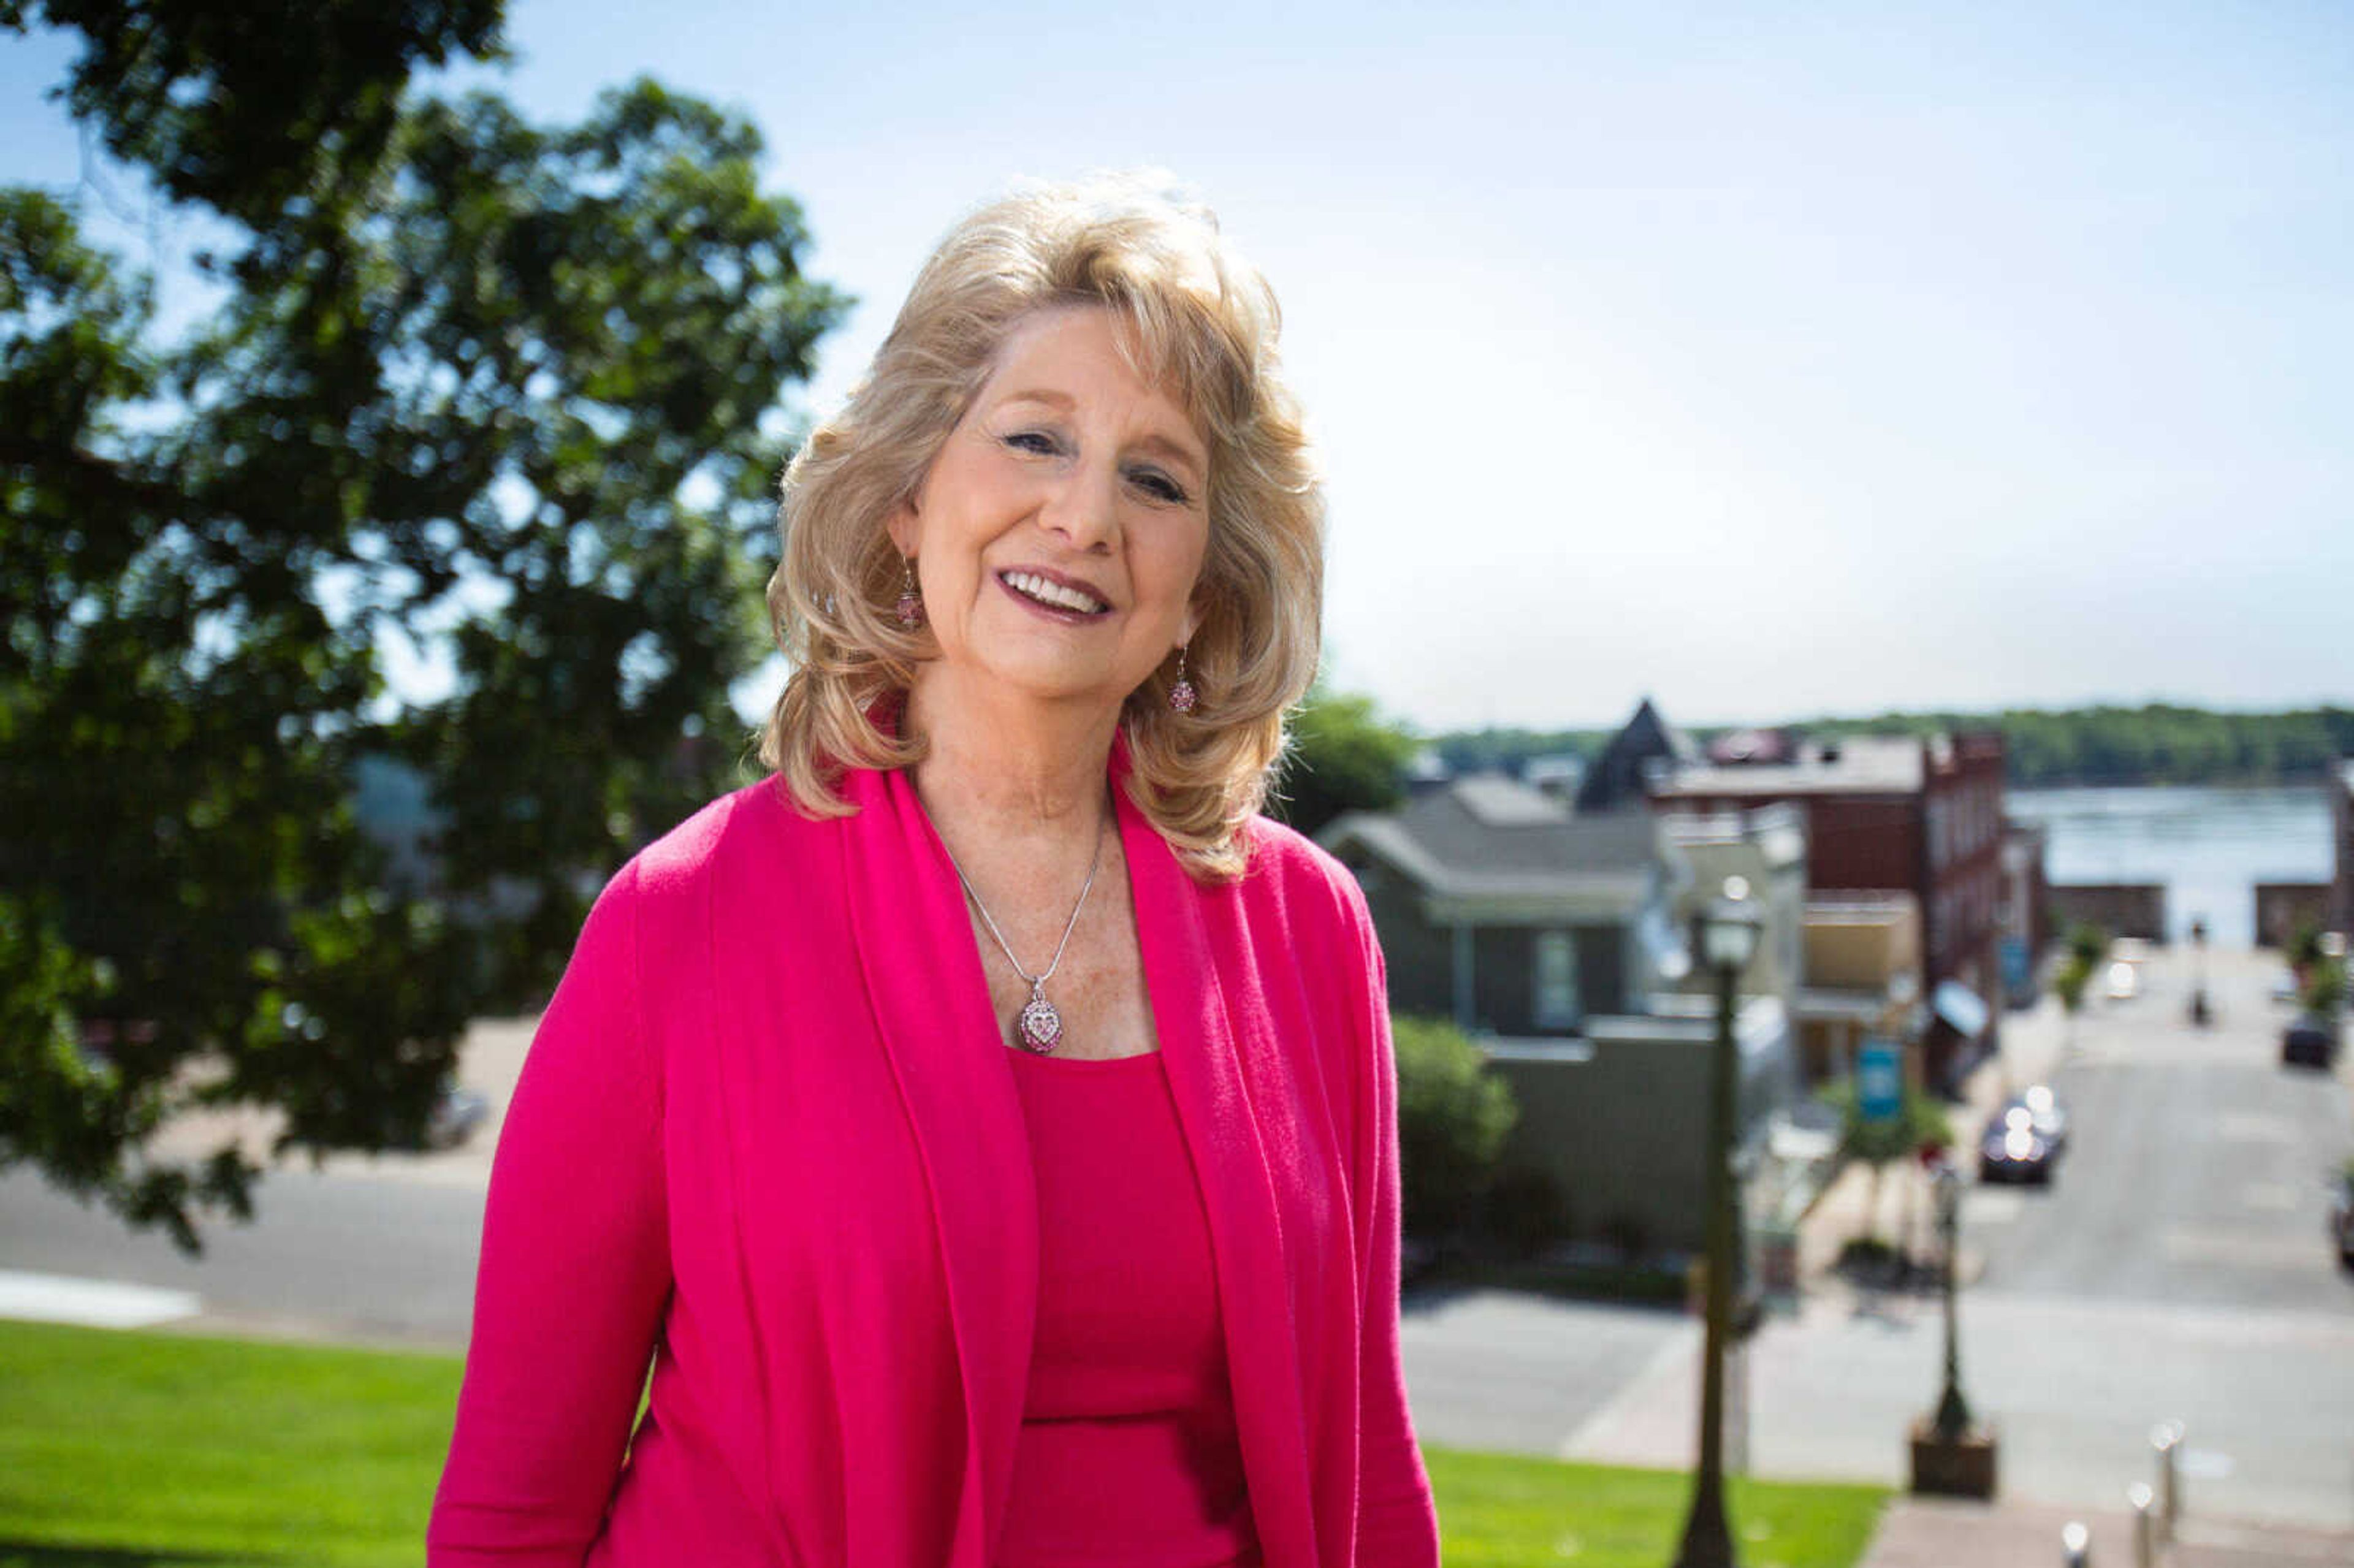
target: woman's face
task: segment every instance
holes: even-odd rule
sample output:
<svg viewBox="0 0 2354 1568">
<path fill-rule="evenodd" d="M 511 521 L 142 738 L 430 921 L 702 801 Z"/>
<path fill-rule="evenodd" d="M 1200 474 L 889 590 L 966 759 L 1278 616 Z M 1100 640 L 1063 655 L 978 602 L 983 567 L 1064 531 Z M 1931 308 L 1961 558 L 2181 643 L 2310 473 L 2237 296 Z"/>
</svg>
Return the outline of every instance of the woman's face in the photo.
<svg viewBox="0 0 2354 1568">
<path fill-rule="evenodd" d="M 961 679 L 982 679 L 1042 700 L 1100 702 L 1115 709 L 1199 623 L 1192 601 L 1207 544 L 1208 448 L 1180 405 L 1161 388 L 1140 378 L 1119 353 L 1120 323 L 1102 307 L 1067 306 L 1036 312 L 1013 329 L 987 381 L 933 461 L 913 503 L 891 518 L 890 534 L 902 554 L 915 556 L 928 621 L 947 671 Z"/>
</svg>

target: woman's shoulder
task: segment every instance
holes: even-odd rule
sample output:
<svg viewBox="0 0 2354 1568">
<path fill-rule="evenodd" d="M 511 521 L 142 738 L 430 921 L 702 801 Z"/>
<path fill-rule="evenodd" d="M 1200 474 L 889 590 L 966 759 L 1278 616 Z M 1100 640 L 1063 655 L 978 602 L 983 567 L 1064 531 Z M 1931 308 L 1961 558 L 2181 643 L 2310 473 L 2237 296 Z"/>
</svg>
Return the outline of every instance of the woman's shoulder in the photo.
<svg viewBox="0 0 2354 1568">
<path fill-rule="evenodd" d="M 1239 884 L 1243 897 L 1268 900 L 1279 906 L 1288 924 L 1320 916 L 1331 921 L 1334 938 L 1360 939 L 1368 936 L 1373 927 L 1363 893 L 1353 874 L 1332 854 L 1288 824 L 1259 815 L 1246 825 L 1247 867 Z"/>
<path fill-rule="evenodd" d="M 773 774 L 712 800 L 633 853 L 613 882 L 631 887 L 639 898 L 662 904 L 707 895 L 715 883 L 734 880 L 730 874 L 753 865 L 771 874 L 790 871 L 795 856 L 808 853 L 827 824 L 793 808 L 780 777 Z"/>
</svg>

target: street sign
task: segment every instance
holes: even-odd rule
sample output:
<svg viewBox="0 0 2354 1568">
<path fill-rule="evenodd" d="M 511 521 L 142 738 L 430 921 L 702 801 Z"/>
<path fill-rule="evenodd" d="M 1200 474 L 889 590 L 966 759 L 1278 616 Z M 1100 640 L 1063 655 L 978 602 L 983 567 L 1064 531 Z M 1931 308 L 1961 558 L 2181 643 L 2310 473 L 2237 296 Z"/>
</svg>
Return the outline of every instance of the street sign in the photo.
<svg viewBox="0 0 2354 1568">
<path fill-rule="evenodd" d="M 1998 956 L 2005 998 L 2015 1004 L 2033 1001 L 2034 990 L 2031 957 L 2026 938 L 2014 935 L 2004 935 L 1998 939 Z"/>
<path fill-rule="evenodd" d="M 1903 1076 L 1899 1046 L 1887 1041 L 1867 1040 L 1859 1052 L 1856 1072 L 1860 1118 L 1868 1123 L 1884 1123 L 1895 1120 L 1901 1112 Z"/>
</svg>

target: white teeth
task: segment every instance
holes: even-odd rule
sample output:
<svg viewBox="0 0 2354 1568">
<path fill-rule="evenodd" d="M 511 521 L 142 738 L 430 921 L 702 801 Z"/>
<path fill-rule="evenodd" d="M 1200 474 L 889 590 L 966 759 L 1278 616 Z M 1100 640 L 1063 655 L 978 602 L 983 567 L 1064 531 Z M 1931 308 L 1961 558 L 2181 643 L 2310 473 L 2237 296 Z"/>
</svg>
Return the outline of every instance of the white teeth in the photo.
<svg viewBox="0 0 2354 1568">
<path fill-rule="evenodd" d="M 1016 571 L 1006 573 L 1002 579 L 1019 592 L 1044 604 L 1089 614 L 1099 613 L 1108 608 L 1103 602 L 1080 590 L 1064 586 L 1035 574 Z"/>
</svg>

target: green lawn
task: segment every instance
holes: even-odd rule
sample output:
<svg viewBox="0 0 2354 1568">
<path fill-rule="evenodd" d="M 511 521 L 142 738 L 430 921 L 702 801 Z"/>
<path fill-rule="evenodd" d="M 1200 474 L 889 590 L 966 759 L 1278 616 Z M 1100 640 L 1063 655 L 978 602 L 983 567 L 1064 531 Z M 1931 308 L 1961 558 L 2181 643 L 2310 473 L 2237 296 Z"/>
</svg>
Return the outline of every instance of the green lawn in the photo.
<svg viewBox="0 0 2354 1568">
<path fill-rule="evenodd" d="M 1691 1498 L 1691 1480 L 1683 1473 L 1573 1464 L 1512 1456 L 1426 1448 L 1426 1460 L 1438 1500 L 1446 1568 L 1532 1568 L 1538 1564 L 1574 1564 L 1577 1568 L 1668 1568 L 1679 1542 Z M 1731 1485 L 1728 1514 L 1743 1568 L 1850 1568 L 1862 1554 L 1888 1493 L 1884 1488 L 1861 1485 L 1792 1484 L 1736 1478 Z"/>
<path fill-rule="evenodd" d="M 0 1568 L 241 1568 L 245 1565 L 413 1565 L 420 1560 L 424 1520 L 448 1436 L 460 1365 L 450 1358 L 0 1323 Z M 1434 1449 L 1427 1456 L 1439 1502 L 1448 1568 L 1574 1563 L 1582 1568 L 1663 1568 L 1671 1555 L 1690 1489 L 1682 1476 Z M 1885 1493 L 1876 1488 L 1737 1484 L 1732 1511 L 1747 1568 L 1849 1568 L 1861 1553 Z"/>
</svg>

